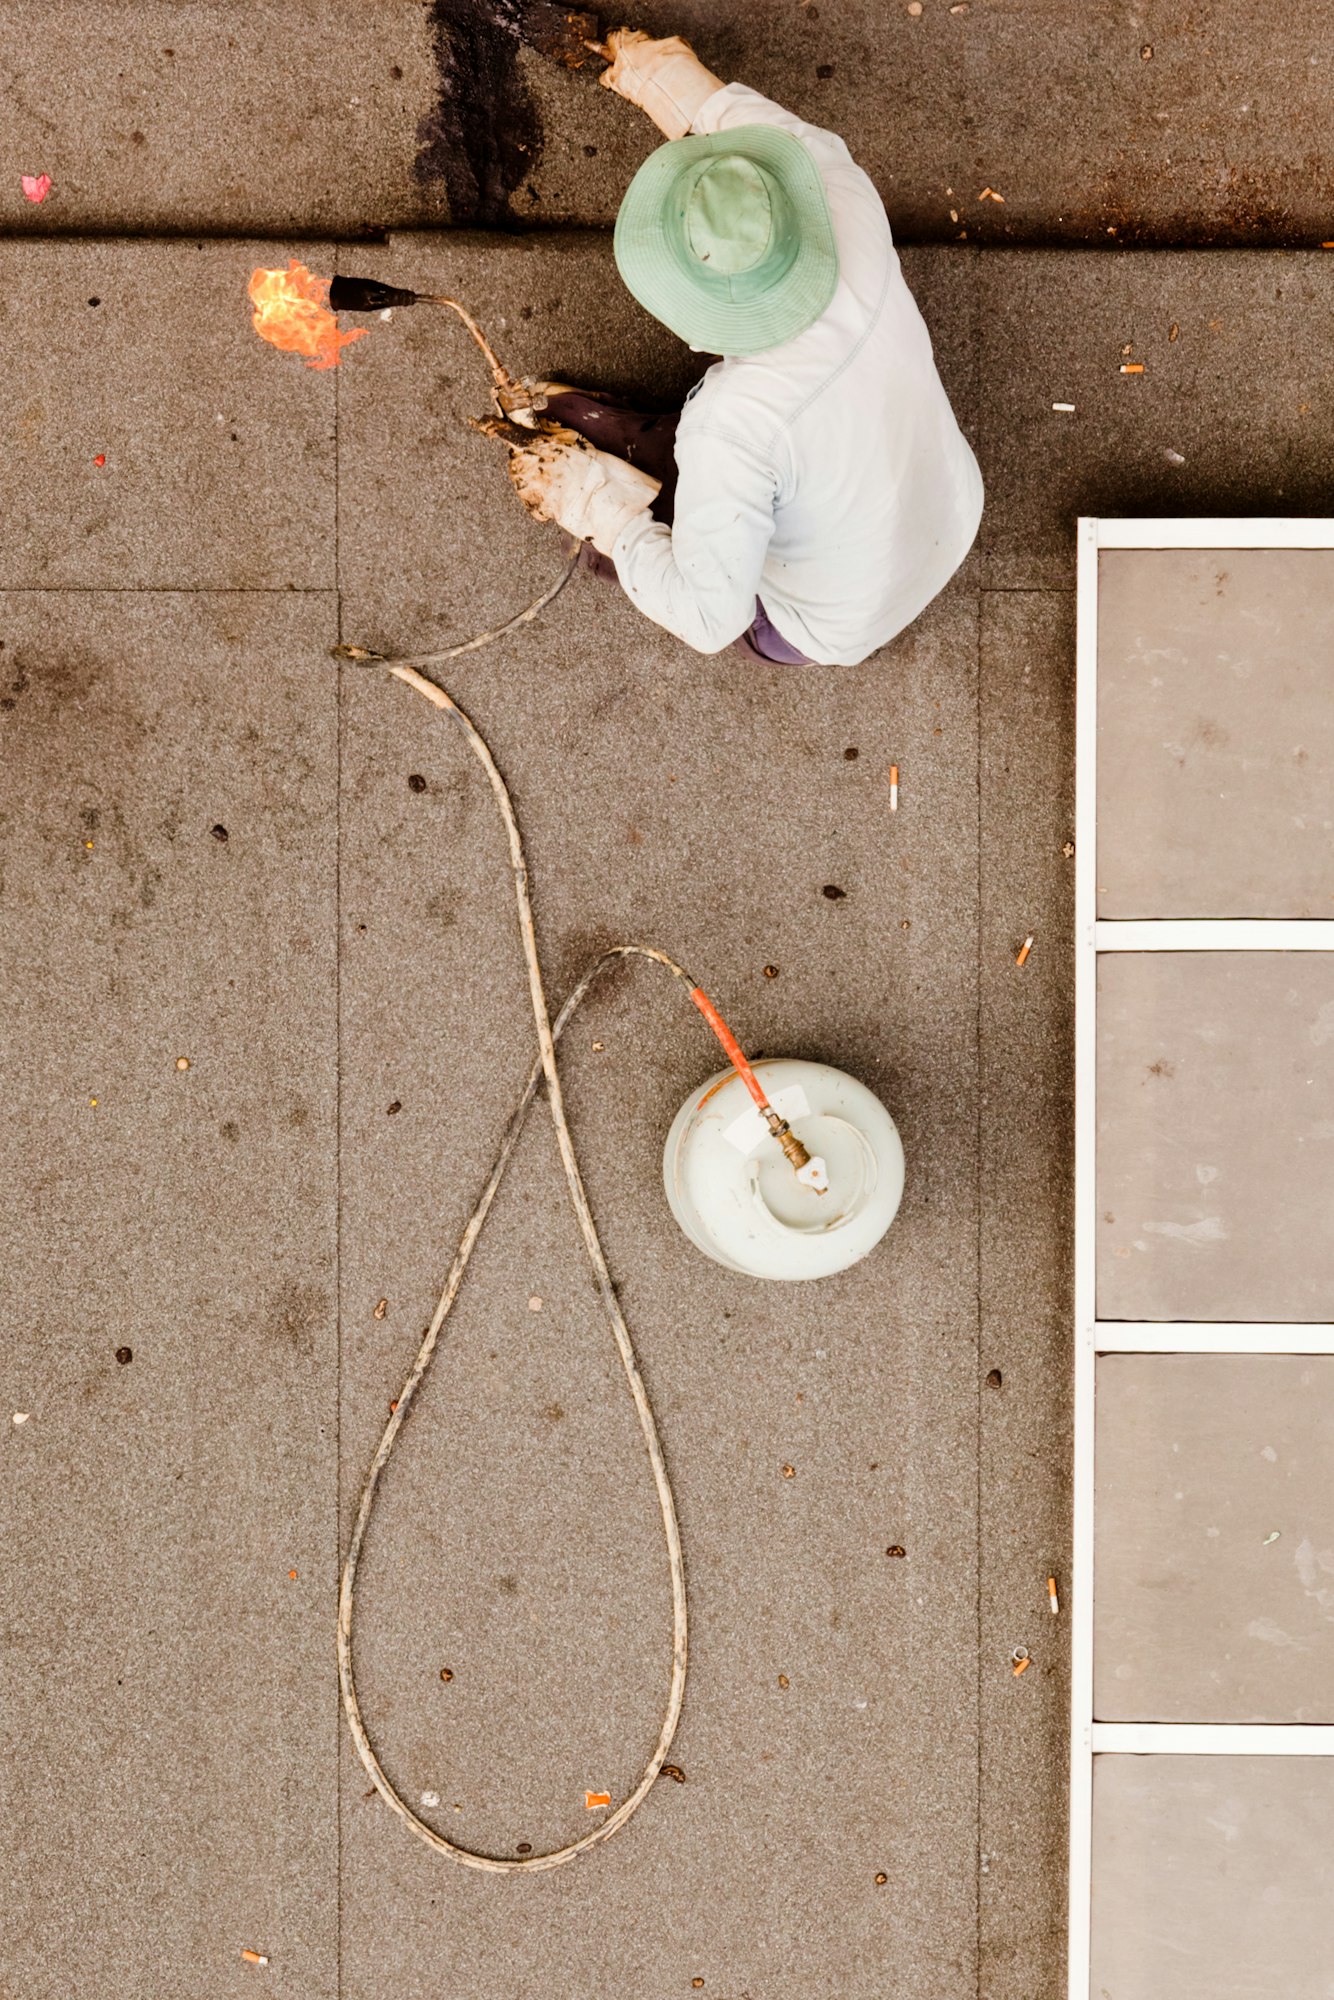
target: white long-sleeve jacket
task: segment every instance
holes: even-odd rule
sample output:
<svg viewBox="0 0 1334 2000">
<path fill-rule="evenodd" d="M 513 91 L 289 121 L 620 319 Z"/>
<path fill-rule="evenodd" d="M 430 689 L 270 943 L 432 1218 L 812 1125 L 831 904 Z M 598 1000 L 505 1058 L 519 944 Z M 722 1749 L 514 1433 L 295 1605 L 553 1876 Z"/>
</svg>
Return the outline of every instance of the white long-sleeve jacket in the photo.
<svg viewBox="0 0 1334 2000">
<path fill-rule="evenodd" d="M 619 533 L 612 552 L 623 588 L 643 612 L 698 650 L 711 654 L 731 644 L 753 621 L 757 596 L 783 638 L 816 662 L 855 664 L 896 635 L 924 609 L 963 560 L 976 534 L 982 507 L 982 479 L 937 374 L 927 329 L 904 281 L 880 197 L 839 137 L 811 126 L 743 85 L 729 84 L 709 96 L 691 129 L 708 133 L 751 123 L 777 124 L 805 142 L 822 173 L 841 265 L 835 296 L 820 318 L 793 340 L 754 356 L 724 359 L 711 366 L 686 401 L 675 443 L 679 480 L 671 529 L 640 513 Z"/>
</svg>

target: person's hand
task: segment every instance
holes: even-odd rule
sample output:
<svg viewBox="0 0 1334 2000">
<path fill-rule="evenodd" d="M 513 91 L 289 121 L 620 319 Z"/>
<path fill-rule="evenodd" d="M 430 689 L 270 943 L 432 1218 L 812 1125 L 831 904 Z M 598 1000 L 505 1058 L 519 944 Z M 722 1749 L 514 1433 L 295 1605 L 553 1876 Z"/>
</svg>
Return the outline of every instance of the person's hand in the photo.
<svg viewBox="0 0 1334 2000">
<path fill-rule="evenodd" d="M 643 110 L 670 141 L 687 135 L 703 102 L 722 86 L 721 80 L 706 69 L 681 37 L 655 39 L 638 30 L 621 27 L 608 36 L 605 48 L 612 61 L 599 82 Z"/>
<path fill-rule="evenodd" d="M 557 522 L 568 534 L 590 542 L 608 556 L 626 523 L 651 505 L 661 483 L 612 455 L 600 451 L 577 433 L 557 424 L 544 424 L 530 444 L 511 445 L 509 476 L 523 505 L 535 519 Z"/>
</svg>

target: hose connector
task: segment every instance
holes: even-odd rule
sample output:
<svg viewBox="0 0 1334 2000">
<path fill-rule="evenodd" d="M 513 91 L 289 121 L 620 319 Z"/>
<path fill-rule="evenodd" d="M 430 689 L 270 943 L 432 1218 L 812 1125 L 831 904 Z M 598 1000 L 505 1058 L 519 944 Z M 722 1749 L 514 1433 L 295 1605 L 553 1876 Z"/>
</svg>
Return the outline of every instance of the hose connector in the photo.
<svg viewBox="0 0 1334 2000">
<path fill-rule="evenodd" d="M 773 1110 L 771 1106 L 766 1106 L 762 1113 L 771 1135 L 779 1144 L 801 1183 L 820 1195 L 827 1192 L 829 1184 L 824 1159 L 812 1155 L 792 1131 L 790 1125 Z"/>
</svg>

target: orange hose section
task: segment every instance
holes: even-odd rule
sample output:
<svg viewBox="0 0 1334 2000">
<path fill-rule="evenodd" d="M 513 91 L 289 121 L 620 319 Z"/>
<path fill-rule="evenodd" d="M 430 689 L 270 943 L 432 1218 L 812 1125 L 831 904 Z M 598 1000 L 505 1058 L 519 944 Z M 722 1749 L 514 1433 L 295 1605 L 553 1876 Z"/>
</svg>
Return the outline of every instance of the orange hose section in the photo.
<svg viewBox="0 0 1334 2000">
<path fill-rule="evenodd" d="M 690 988 L 690 997 L 712 1030 L 758 1107 L 767 1112 L 770 1108 L 764 1092 L 733 1034 L 701 988 L 694 986 Z"/>
</svg>

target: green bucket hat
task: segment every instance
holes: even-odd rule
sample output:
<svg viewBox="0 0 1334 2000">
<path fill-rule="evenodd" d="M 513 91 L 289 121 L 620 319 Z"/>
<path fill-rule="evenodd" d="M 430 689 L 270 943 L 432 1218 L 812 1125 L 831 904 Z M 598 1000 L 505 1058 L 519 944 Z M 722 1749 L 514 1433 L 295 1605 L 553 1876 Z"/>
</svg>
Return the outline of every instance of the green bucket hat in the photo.
<svg viewBox="0 0 1334 2000">
<path fill-rule="evenodd" d="M 646 309 L 692 347 L 726 356 L 753 355 L 792 339 L 819 317 L 833 296 L 838 276 L 837 250 L 825 190 L 812 156 L 799 139 L 775 126 L 758 124 L 670 141 L 651 154 L 632 180 L 619 210 L 614 237 L 615 262 L 629 290 Z"/>
</svg>

